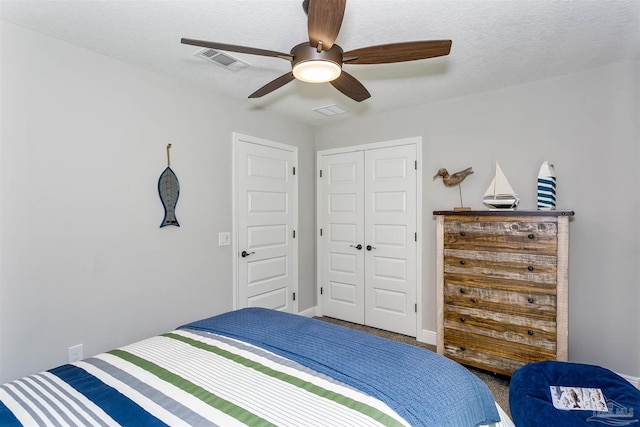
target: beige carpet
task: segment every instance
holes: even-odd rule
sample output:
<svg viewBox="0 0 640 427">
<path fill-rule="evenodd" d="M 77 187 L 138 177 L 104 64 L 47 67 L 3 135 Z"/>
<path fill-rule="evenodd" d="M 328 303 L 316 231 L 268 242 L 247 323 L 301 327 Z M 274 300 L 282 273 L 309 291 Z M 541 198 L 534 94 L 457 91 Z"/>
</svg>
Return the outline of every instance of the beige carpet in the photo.
<svg viewBox="0 0 640 427">
<path fill-rule="evenodd" d="M 487 384 L 493 395 L 495 400 L 504 410 L 510 416 L 509 404 L 508 400 L 509 382 L 510 378 L 505 376 L 494 374 L 473 368 L 467 368 L 474 374 Z M 343 326 L 362 331 L 388 339 L 402 342 L 407 344 L 419 346 L 435 352 L 436 350 L 435 346 L 419 342 L 414 338 L 407 336 L 362 325 L 352 323 L 327 317 L 316 317 L 318 319 Z"/>
</svg>

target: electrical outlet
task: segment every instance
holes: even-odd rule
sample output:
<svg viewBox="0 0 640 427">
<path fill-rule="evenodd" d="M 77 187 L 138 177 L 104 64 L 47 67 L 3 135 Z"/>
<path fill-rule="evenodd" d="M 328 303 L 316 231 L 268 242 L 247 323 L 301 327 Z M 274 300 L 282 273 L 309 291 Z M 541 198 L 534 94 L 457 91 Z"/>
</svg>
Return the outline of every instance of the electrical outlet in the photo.
<svg viewBox="0 0 640 427">
<path fill-rule="evenodd" d="M 71 363 L 79 361 L 83 359 L 83 344 L 79 344 L 68 348 L 68 359 L 69 363 Z"/>
<path fill-rule="evenodd" d="M 219 246 L 228 246 L 231 244 L 230 239 L 230 232 L 220 232 L 219 235 Z"/>
</svg>

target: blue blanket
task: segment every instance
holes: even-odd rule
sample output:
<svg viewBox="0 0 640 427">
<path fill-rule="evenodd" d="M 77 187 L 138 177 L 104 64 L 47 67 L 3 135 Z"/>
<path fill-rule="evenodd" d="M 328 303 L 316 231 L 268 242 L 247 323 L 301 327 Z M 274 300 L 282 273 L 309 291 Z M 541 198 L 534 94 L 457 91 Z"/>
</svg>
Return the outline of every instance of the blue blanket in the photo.
<svg viewBox="0 0 640 427">
<path fill-rule="evenodd" d="M 413 426 L 438 426 L 469 427 L 497 422 L 499 418 L 493 397 L 485 384 L 459 364 L 425 349 L 389 340 L 306 317 L 260 308 L 247 308 L 198 321 L 181 327 L 206 331 L 242 340 L 266 349 L 348 384 L 385 402 Z"/>
</svg>

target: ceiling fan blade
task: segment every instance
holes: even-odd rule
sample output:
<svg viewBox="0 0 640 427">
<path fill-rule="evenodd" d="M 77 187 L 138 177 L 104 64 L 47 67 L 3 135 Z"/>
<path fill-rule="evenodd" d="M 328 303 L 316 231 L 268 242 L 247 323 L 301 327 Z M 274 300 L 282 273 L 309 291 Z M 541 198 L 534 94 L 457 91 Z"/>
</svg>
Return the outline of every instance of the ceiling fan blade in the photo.
<svg viewBox="0 0 640 427">
<path fill-rule="evenodd" d="M 291 81 L 295 79 L 292 72 L 289 72 L 285 74 L 268 83 L 250 95 L 248 98 L 258 98 L 263 96 L 283 86 Z"/>
<path fill-rule="evenodd" d="M 322 50 L 328 50 L 332 47 L 339 32 L 342 22 L 346 5 L 346 0 L 309 0 L 308 5 L 308 33 L 311 46 L 316 47 L 322 41 Z"/>
<path fill-rule="evenodd" d="M 343 54 L 344 62 L 348 64 L 375 64 L 390 63 L 410 61 L 449 55 L 452 43 L 451 40 L 434 40 L 432 41 L 413 41 L 367 47 L 350 51 Z"/>
<path fill-rule="evenodd" d="M 277 57 L 289 60 L 293 60 L 293 55 L 275 51 L 242 46 L 206 41 L 182 38 L 180 43 L 184 44 L 226 51 L 257 55 L 264 56 Z"/>
<path fill-rule="evenodd" d="M 360 102 L 367 99 L 371 96 L 367 89 L 354 77 L 343 70 L 338 78 L 330 82 L 333 86 L 345 95 L 354 100 Z"/>
</svg>

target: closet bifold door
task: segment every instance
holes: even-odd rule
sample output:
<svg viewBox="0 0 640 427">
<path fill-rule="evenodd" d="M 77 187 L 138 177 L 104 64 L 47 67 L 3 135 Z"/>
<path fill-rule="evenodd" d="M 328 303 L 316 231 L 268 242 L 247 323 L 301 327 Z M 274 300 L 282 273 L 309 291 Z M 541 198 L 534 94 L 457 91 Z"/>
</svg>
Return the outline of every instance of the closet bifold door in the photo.
<svg viewBox="0 0 640 427">
<path fill-rule="evenodd" d="M 320 243 L 319 250 L 319 264 L 322 279 L 321 283 L 322 315 L 364 325 L 364 262 L 365 250 L 363 213 L 364 199 L 364 161 L 362 151 L 322 156 L 321 166 L 322 173 L 319 202 L 319 219 L 323 235 L 318 237 Z"/>
<path fill-rule="evenodd" d="M 416 153 L 415 145 L 400 146 L 368 150 L 365 153 L 365 214 L 364 218 L 366 247 L 365 262 L 365 321 L 366 325 L 416 337 L 416 254 L 417 244 L 415 235 L 417 218 L 416 195 L 417 188 L 415 163 Z"/>
</svg>

